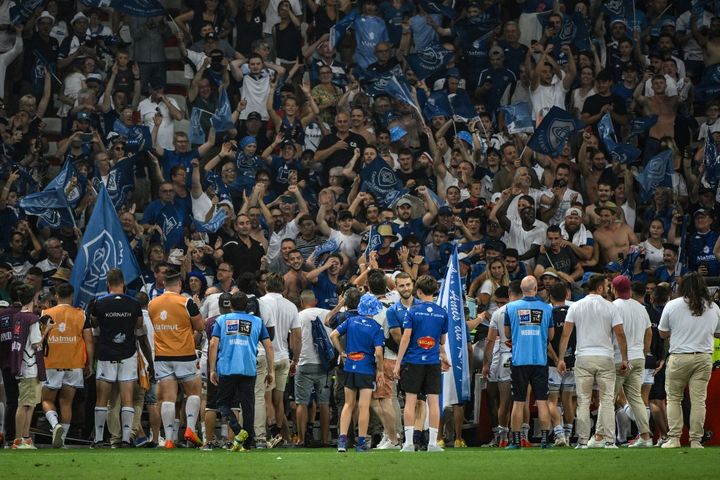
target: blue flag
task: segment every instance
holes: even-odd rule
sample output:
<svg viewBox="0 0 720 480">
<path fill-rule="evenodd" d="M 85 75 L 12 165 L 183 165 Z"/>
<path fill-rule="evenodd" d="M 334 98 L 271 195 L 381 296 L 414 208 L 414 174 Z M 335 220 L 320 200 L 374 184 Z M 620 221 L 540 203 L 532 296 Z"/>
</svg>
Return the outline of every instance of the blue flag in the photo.
<svg viewBox="0 0 720 480">
<path fill-rule="evenodd" d="M 457 248 L 454 247 L 447 266 L 447 270 L 438 295 L 437 304 L 446 310 L 449 322 L 448 327 L 447 342 L 440 348 L 444 348 L 451 365 L 450 369 L 443 373 L 442 407 L 453 405 L 466 402 L 470 399 L 470 382 L 469 363 L 467 345 L 467 328 L 465 323 L 462 284 L 459 271 Z"/>
<path fill-rule="evenodd" d="M 630 126 L 630 137 L 636 136 L 648 132 L 651 127 L 657 122 L 657 115 L 651 115 L 649 116 L 637 117 L 632 120 Z"/>
<path fill-rule="evenodd" d="M 148 17 L 163 16 L 167 15 L 167 11 L 158 0 L 79 0 L 84 5 L 93 8 L 112 8 L 130 16 L 139 17 Z"/>
<path fill-rule="evenodd" d="M 421 115 L 423 115 L 413 98 L 409 87 L 404 77 L 399 77 L 392 73 L 388 73 L 375 77 L 368 77 L 370 82 L 366 92 L 370 96 L 387 95 L 411 106 Z"/>
<path fill-rule="evenodd" d="M 432 93 L 423 106 L 423 115 L 428 120 L 435 116 L 440 116 L 451 117 L 451 107 L 446 91 L 438 91 Z"/>
<path fill-rule="evenodd" d="M 426 13 L 431 13 L 440 14 L 452 20 L 456 18 L 458 14 L 452 7 L 444 5 L 441 1 L 425 0 L 420 0 L 420 5 Z"/>
<path fill-rule="evenodd" d="M 522 133 L 530 133 L 534 131 L 532 123 L 531 110 L 528 102 L 519 102 L 513 104 L 500 107 L 500 109 L 505 115 L 505 121 L 507 128 L 509 134 Z"/>
<path fill-rule="evenodd" d="M 700 83 L 695 88 L 695 99 L 699 102 L 703 102 L 720 96 L 720 64 L 715 64 L 704 69 Z"/>
<path fill-rule="evenodd" d="M 456 120 L 466 122 L 476 119 L 478 115 L 475 110 L 473 102 L 466 91 L 458 88 L 455 94 L 448 95 L 452 112 Z"/>
<path fill-rule="evenodd" d="M 221 228 L 227 217 L 227 213 L 224 208 L 220 208 L 213 216 L 208 222 L 201 222 L 196 219 L 193 219 L 193 223 L 195 226 L 198 232 L 207 233 L 215 233 Z"/>
<path fill-rule="evenodd" d="M 362 191 L 368 191 L 372 193 L 382 207 L 386 207 L 390 206 L 399 198 L 407 193 L 407 189 L 403 188 L 403 183 L 396 175 L 384 159 L 378 156 L 368 165 L 363 167 L 360 173 L 362 183 L 361 187 Z"/>
<path fill-rule="evenodd" d="M 53 229 L 58 229 L 65 226 L 71 227 L 75 226 L 75 222 L 72 216 L 72 212 L 65 196 L 64 191 L 56 188 L 52 188 L 24 196 L 19 203 L 24 212 L 29 215 L 38 216 L 49 227 Z"/>
<path fill-rule="evenodd" d="M 708 132 L 705 143 L 704 156 L 704 164 L 705 170 L 703 178 L 704 182 L 713 188 L 716 187 L 720 178 L 720 152 L 718 152 L 718 148 L 713 138 L 713 134 Z"/>
<path fill-rule="evenodd" d="M 132 251 L 125 233 L 105 187 L 101 185 L 95 205 L 77 254 L 72 271 L 70 282 L 75 289 L 75 305 L 84 309 L 92 299 L 107 291 L 106 281 L 108 270 L 118 268 L 123 272 L 125 284 L 129 284 L 140 275 L 140 269 L 136 258 Z"/>
<path fill-rule="evenodd" d="M 578 120 L 565 110 L 554 105 L 543 119 L 528 142 L 527 147 L 537 152 L 554 157 L 560 155 L 565 144 L 570 134 L 575 131 L 582 129 L 584 125 Z"/>
<path fill-rule="evenodd" d="M 329 44 L 332 49 L 337 48 L 342 38 L 345 34 L 347 30 L 354 22 L 358 15 L 357 9 L 352 9 L 350 12 L 338 21 L 330 28 L 329 37 Z"/>
<path fill-rule="evenodd" d="M 649 160 L 644 169 L 634 177 L 642 187 L 641 199 L 643 203 L 649 201 L 657 187 L 672 187 L 672 175 L 674 172 L 672 161 L 672 151 L 668 149 L 662 151 L 658 154 Z"/>
<path fill-rule="evenodd" d="M 591 45 L 592 19 L 587 16 L 582 14 L 579 12 L 574 12 L 571 17 L 575 27 L 575 31 L 574 44 L 578 51 L 586 51 L 591 50 Z"/>
<path fill-rule="evenodd" d="M 408 64 L 416 75 L 418 80 L 424 80 L 447 65 L 453 56 L 450 51 L 437 44 L 431 44 L 425 48 L 422 52 L 415 53 L 407 55 L 406 59 Z"/>
<path fill-rule="evenodd" d="M 224 132 L 233 128 L 234 128 L 234 123 L 232 119 L 232 110 L 228 96 L 225 88 L 220 88 L 217 107 L 214 114 L 211 118 L 211 123 L 217 132 Z"/>
<path fill-rule="evenodd" d="M 598 132 L 606 148 L 614 159 L 623 164 L 631 163 L 641 156 L 641 151 L 636 147 L 632 145 L 624 143 L 617 143 L 612 120 L 609 113 L 605 113 L 598 123 Z"/>
<path fill-rule="evenodd" d="M 131 125 L 129 127 L 118 119 L 114 122 L 112 130 L 122 136 L 126 137 L 127 141 L 126 146 L 128 152 L 132 152 L 149 151 L 152 147 L 152 137 L 150 128 L 144 125 Z"/>
<path fill-rule="evenodd" d="M 85 194 L 87 181 L 85 177 L 78 172 L 72 161 L 68 159 L 63 166 L 58 175 L 49 182 L 44 190 L 57 189 L 65 193 L 69 205 L 73 208 L 77 207 L 80 201 Z M 67 187 L 73 176 L 77 179 L 75 187 L 68 192 Z"/>
<path fill-rule="evenodd" d="M 189 137 L 189 142 L 193 145 L 197 145 L 205 143 L 206 139 L 205 133 L 202 128 L 201 123 L 201 117 L 203 113 L 200 108 L 193 108 L 192 111 L 190 121 L 188 137 Z"/>
<path fill-rule="evenodd" d="M 115 209 L 118 210 L 127 203 L 129 193 L 135 189 L 135 180 L 134 169 L 136 157 L 132 156 L 119 162 L 110 169 L 107 180 L 106 189 Z M 97 189 L 102 182 L 100 178 L 96 176 Z"/>
<path fill-rule="evenodd" d="M 370 253 L 373 251 L 378 251 L 382 248 L 383 240 L 379 234 L 377 230 L 377 226 L 372 225 L 368 235 L 368 239 L 367 246 L 365 250 L 365 254 L 366 260 L 369 260 Z"/>
<path fill-rule="evenodd" d="M 45 2 L 45 0 L 17 0 L 14 5 L 10 10 L 10 21 L 11 25 L 24 24 L 27 20 L 39 6 Z"/>
<path fill-rule="evenodd" d="M 315 248 L 314 255 L 314 262 L 316 266 L 319 265 L 320 257 L 325 254 L 334 253 L 340 250 L 340 246 L 335 239 L 329 239 Z"/>
</svg>

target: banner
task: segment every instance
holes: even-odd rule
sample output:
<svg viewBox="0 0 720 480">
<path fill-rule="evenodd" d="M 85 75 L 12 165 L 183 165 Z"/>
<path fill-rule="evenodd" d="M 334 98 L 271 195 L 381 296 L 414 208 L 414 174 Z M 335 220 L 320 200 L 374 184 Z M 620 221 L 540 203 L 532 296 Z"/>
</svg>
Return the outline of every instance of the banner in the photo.
<svg viewBox="0 0 720 480">
<path fill-rule="evenodd" d="M 205 133 L 201 125 L 201 117 L 203 113 L 201 109 L 197 108 L 193 108 L 191 113 L 189 129 L 188 136 L 189 142 L 193 145 L 199 145 L 205 143 L 206 139 Z"/>
<path fill-rule="evenodd" d="M 195 227 L 198 232 L 207 233 L 214 233 L 218 231 L 222 226 L 227 218 L 227 211 L 223 208 L 219 208 L 216 212 L 211 219 L 207 222 L 202 222 L 194 218 L 193 219 L 193 223 Z"/>
<path fill-rule="evenodd" d="M 531 133 L 535 130 L 532 124 L 531 109 L 528 102 L 519 102 L 513 104 L 500 107 L 500 109 L 505 115 L 505 122 L 509 134 L 522 133 Z"/>
<path fill-rule="evenodd" d="M 674 172 L 672 161 L 672 152 L 669 148 L 661 152 L 649 160 L 645 168 L 638 174 L 634 177 L 642 187 L 641 200 L 644 203 L 649 201 L 657 187 L 672 187 L 672 175 Z"/>
<path fill-rule="evenodd" d="M 362 183 L 361 190 L 371 192 L 383 208 L 391 206 L 396 200 L 407 193 L 407 189 L 403 188 L 403 184 L 398 178 L 393 170 L 384 159 L 378 156 L 368 165 L 363 167 L 360 173 Z"/>
<path fill-rule="evenodd" d="M 448 50 L 437 44 L 431 44 L 421 52 L 410 54 L 406 56 L 407 63 L 416 75 L 419 81 L 426 79 L 446 66 L 452 58 L 454 54 Z"/>
<path fill-rule="evenodd" d="M 622 143 L 617 143 L 613 125 L 611 117 L 609 113 L 605 113 L 598 123 L 598 133 L 608 151 L 611 155 L 613 159 L 623 164 L 634 162 L 641 155 L 641 151 L 633 145 Z"/>
<path fill-rule="evenodd" d="M 339 252 L 340 246 L 335 239 L 328 239 L 323 243 L 317 246 L 313 254 L 315 266 L 318 266 L 322 255 Z"/>
<path fill-rule="evenodd" d="M 42 4 L 46 1 L 44 0 L 16 0 L 15 5 L 11 7 L 9 12 L 10 16 L 10 25 L 16 25 L 23 24 L 32 16 L 34 11 Z"/>
<path fill-rule="evenodd" d="M 106 279 L 109 269 L 118 268 L 123 272 L 125 283 L 129 284 L 140 275 L 140 269 L 136 258 L 131 249 L 126 235 L 122 228 L 118 217 L 105 187 L 101 184 L 96 203 L 82 239 L 72 271 L 70 282 L 75 289 L 75 305 L 84 309 L 93 298 L 107 291 Z"/>
<path fill-rule="evenodd" d="M 365 250 L 365 254 L 366 260 L 369 260 L 370 253 L 373 251 L 378 251 L 382 248 L 383 241 L 377 230 L 377 225 L 372 225 L 369 232 L 367 246 Z"/>
<path fill-rule="evenodd" d="M 630 138 L 643 134 L 647 133 L 652 126 L 657 122 L 657 115 L 651 115 L 649 116 L 637 117 L 632 120 L 630 124 Z"/>
<path fill-rule="evenodd" d="M 84 5 L 93 8 L 112 8 L 127 15 L 137 17 L 152 17 L 168 15 L 167 11 L 158 0 L 79 0 Z"/>
<path fill-rule="evenodd" d="M 44 190 L 57 189 L 61 191 L 65 194 L 68 203 L 72 208 L 76 208 L 82 198 L 85 194 L 87 181 L 85 177 L 78 172 L 72 161 L 68 159 L 63 166 L 58 175 L 49 182 Z M 74 188 L 68 191 L 67 187 L 73 177 L 77 180 Z"/>
<path fill-rule="evenodd" d="M 578 120 L 569 113 L 561 108 L 553 106 L 543 119 L 528 142 L 527 147 L 537 152 L 554 157 L 560 155 L 565 144 L 570 134 L 584 127 L 583 123 Z"/>
<path fill-rule="evenodd" d="M 466 91 L 461 89 L 458 89 L 455 94 L 448 95 L 452 113 L 456 121 L 468 122 L 479 118 L 475 110 L 473 102 Z"/>
<path fill-rule="evenodd" d="M 127 203 L 129 193 L 135 189 L 135 180 L 134 169 L 136 157 L 133 156 L 120 161 L 110 169 L 107 180 L 106 185 L 107 192 L 115 209 L 118 210 Z M 99 184 L 103 183 L 96 169 L 96 177 L 92 180 L 95 186 L 99 191 Z"/>
<path fill-rule="evenodd" d="M 423 114 L 426 120 L 430 120 L 435 116 L 440 116 L 451 117 L 451 107 L 446 91 L 438 91 L 436 92 L 432 92 L 426 101 L 423 107 Z"/>
<path fill-rule="evenodd" d="M 62 190 L 55 188 L 50 188 L 39 192 L 30 194 L 21 198 L 19 205 L 26 214 L 40 217 L 40 219 L 52 229 L 58 229 L 64 226 L 71 227 L 75 227 L 75 222 L 72 215 L 72 211 Z"/>
<path fill-rule="evenodd" d="M 467 327 L 465 322 L 462 285 L 459 270 L 457 247 L 454 247 L 448 264 L 446 273 L 438 295 L 437 304 L 446 310 L 449 319 L 447 339 L 444 345 L 446 355 L 451 365 L 450 369 L 443 373 L 442 408 L 470 401 L 470 384 L 469 363 L 467 345 Z"/>
<path fill-rule="evenodd" d="M 387 72 L 386 74 L 374 77 L 368 77 L 369 84 L 366 93 L 370 96 L 387 95 L 409 105 L 415 109 L 422 119 L 422 113 L 413 98 L 409 86 L 404 78 Z"/>
<path fill-rule="evenodd" d="M 127 152 L 133 152 L 148 151 L 152 149 L 152 137 L 150 128 L 144 125 L 134 125 L 128 126 L 118 119 L 114 122 L 112 131 L 127 138 L 126 146 Z"/>
</svg>

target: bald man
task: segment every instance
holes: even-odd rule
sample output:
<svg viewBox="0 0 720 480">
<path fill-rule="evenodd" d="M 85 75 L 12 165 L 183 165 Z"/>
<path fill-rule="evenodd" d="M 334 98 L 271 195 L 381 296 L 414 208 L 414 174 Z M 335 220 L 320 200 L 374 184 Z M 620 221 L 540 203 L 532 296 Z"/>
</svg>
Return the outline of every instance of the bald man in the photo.
<svg viewBox="0 0 720 480">
<path fill-rule="evenodd" d="M 523 298 L 507 304 L 504 323 L 506 337 L 512 340 L 512 358 L 511 377 L 513 400 L 513 407 L 511 417 L 512 442 L 507 449 L 521 449 L 521 429 L 524 407 L 527 397 L 528 385 L 532 386 L 537 403 L 542 435 L 541 448 L 549 448 L 548 437 L 550 425 L 550 417 L 547 403 L 548 393 L 548 378 L 547 355 L 548 342 L 554 337 L 554 328 L 552 318 L 552 307 L 537 297 L 537 280 L 532 276 L 526 276 L 521 283 Z"/>
</svg>

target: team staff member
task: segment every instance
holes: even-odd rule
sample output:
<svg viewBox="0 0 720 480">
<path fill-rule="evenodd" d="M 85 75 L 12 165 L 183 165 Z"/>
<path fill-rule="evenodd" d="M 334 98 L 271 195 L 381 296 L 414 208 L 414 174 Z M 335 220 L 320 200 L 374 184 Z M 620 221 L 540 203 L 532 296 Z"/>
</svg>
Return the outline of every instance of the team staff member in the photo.
<svg viewBox="0 0 720 480">
<path fill-rule="evenodd" d="M 713 336 L 720 338 L 720 308 L 713 302 L 702 276 L 698 271 L 686 275 L 682 278 L 679 288 L 680 297 L 668 302 L 663 310 L 658 328 L 661 338 L 670 339 L 668 361 L 666 371 L 667 411 L 669 427 L 668 441 L 662 444 L 662 448 L 679 448 L 683 424 L 682 403 L 685 387 L 688 386 L 691 406 L 690 410 L 689 435 L 691 448 L 703 448 L 701 442 L 704 432 L 707 388 L 712 369 Z"/>
<path fill-rule="evenodd" d="M 513 407 L 511 416 L 512 442 L 507 449 L 520 449 L 521 434 L 520 429 L 523 422 L 523 416 L 528 390 L 528 384 L 532 386 L 537 405 L 542 434 L 541 448 L 548 448 L 548 438 L 550 423 L 550 418 L 547 404 L 548 392 L 548 371 L 547 360 L 548 342 L 554 338 L 554 326 L 551 306 L 537 297 L 537 280 L 532 276 L 526 276 L 521 283 L 523 298 L 507 304 L 504 322 L 505 335 L 512 341 L 512 363 L 511 372 L 513 400 Z"/>
<path fill-rule="evenodd" d="M 609 291 L 609 281 L 604 275 L 594 275 L 588 281 L 589 294 L 581 300 L 571 305 L 566 317 L 558 353 L 559 361 L 557 367 L 558 373 L 562 375 L 568 370 L 564 360 L 571 334 L 577 328 L 575 373 L 578 402 L 577 428 L 578 440 L 577 449 L 592 448 L 617 448 L 614 441 L 615 424 L 613 416 L 614 408 L 614 388 L 616 372 L 614 358 L 613 335 L 615 336 L 621 355 L 619 370 L 623 374 L 627 369 L 627 346 L 621 318 L 618 314 L 614 305 L 605 298 Z M 593 386 L 596 382 L 599 389 L 599 411 L 595 435 L 590 439 L 590 406 Z"/>
<path fill-rule="evenodd" d="M 149 313 L 154 329 L 155 377 L 158 382 L 158 398 L 161 403 L 161 417 L 166 438 L 165 448 L 174 448 L 174 433 L 175 407 L 179 383 L 186 397 L 186 429 L 184 435 L 185 440 L 191 442 L 196 446 L 203 445 L 195 431 L 196 424 L 200 411 L 201 380 L 199 374 L 194 337 L 194 332 L 202 332 L 204 327 L 203 320 L 198 307 L 192 299 L 181 295 L 182 282 L 179 273 L 171 270 L 167 273 L 165 281 L 165 292 L 151 301 L 149 305 Z"/>
<path fill-rule="evenodd" d="M 370 412 L 370 404 L 373 390 L 384 383 L 383 360 L 384 333 L 382 328 L 373 317 L 382 311 L 382 305 L 373 294 L 367 293 L 361 297 L 358 307 L 358 314 L 348 318 L 330 334 L 331 341 L 343 360 L 346 374 L 344 387 L 345 391 L 345 401 L 341 415 L 340 435 L 338 441 L 338 452 L 346 452 L 347 435 L 359 393 L 358 410 L 358 434 L 356 452 L 368 452 L 370 448 L 366 441 Z M 339 340 L 339 336 L 347 336 L 344 350 Z"/>
<path fill-rule="evenodd" d="M 437 445 L 437 439 L 440 413 L 439 406 L 439 395 L 441 388 L 441 369 L 446 370 L 450 365 L 442 346 L 445 342 L 449 323 L 447 312 L 441 307 L 433 302 L 438 286 L 436 279 L 428 275 L 424 275 L 416 280 L 416 289 L 419 302 L 409 308 L 403 324 L 404 330 L 399 349 L 397 362 L 394 371 L 395 378 L 400 378 L 402 388 L 406 393 L 404 417 L 405 429 L 405 441 L 400 452 L 414 452 L 414 444 L 415 404 L 419 393 L 427 394 L 427 403 L 429 410 L 429 433 L 428 452 L 443 452 L 442 448 Z"/>
<path fill-rule="evenodd" d="M 128 446 L 134 417 L 133 398 L 134 384 L 138 379 L 136 340 L 146 358 L 152 358 L 140 306 L 137 301 L 125 294 L 125 283 L 121 269 L 111 269 L 107 275 L 108 294 L 99 298 L 89 306 L 91 325 L 95 328 L 97 358 L 95 424 L 95 433 L 94 448 L 102 445 L 104 429 L 108 414 L 108 401 L 111 394 L 112 384 L 119 383 L 121 406 L 122 438 L 123 446 Z M 147 368 L 151 375 L 155 372 L 151 361 Z"/>
<path fill-rule="evenodd" d="M 52 444 L 54 448 L 61 448 L 70 426 L 72 417 L 72 405 L 76 390 L 84 388 L 84 379 L 91 376 L 94 350 L 91 325 L 83 310 L 72 306 L 74 294 L 74 287 L 68 283 L 61 283 L 56 290 L 57 306 L 43 311 L 41 315 L 50 317 L 44 337 L 46 380 L 43 385 L 41 396 L 43 410 L 52 430 Z M 54 403 L 59 396 L 60 420 Z"/>
<path fill-rule="evenodd" d="M 268 369 L 264 380 L 267 385 L 272 384 L 274 359 L 272 342 L 263 321 L 258 317 L 247 313 L 247 296 L 241 292 L 236 292 L 231 299 L 232 312 L 221 315 L 215 321 L 209 347 L 208 358 L 210 382 L 218 388 L 216 402 L 219 410 L 227 420 L 235 435 L 233 442 L 232 451 L 243 451 L 249 448 L 254 439 L 254 390 L 257 372 L 256 365 L 258 342 L 263 342 Z M 239 399 L 243 417 L 243 428 L 241 428 L 232 410 L 233 402 L 235 398 Z"/>
</svg>

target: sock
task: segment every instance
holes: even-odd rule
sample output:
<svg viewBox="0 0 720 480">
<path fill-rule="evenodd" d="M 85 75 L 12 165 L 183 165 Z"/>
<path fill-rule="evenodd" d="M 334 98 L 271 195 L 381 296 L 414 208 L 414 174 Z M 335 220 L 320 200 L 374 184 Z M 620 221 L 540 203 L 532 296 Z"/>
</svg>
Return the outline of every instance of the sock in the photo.
<svg viewBox="0 0 720 480">
<path fill-rule="evenodd" d="M 523 423 L 521 427 L 521 438 L 525 440 L 528 440 L 528 435 L 530 427 L 529 424 L 525 423 Z"/>
<path fill-rule="evenodd" d="M 70 428 L 70 424 L 68 423 L 63 423 L 62 425 L 63 429 L 63 433 L 62 438 L 64 444 Z"/>
<path fill-rule="evenodd" d="M 569 441 L 572 435 L 573 428 L 573 424 L 571 423 L 565 423 L 567 424 L 563 424 L 563 429 L 566 437 L 568 441 Z"/>
<path fill-rule="evenodd" d="M 512 439 L 514 444 L 518 446 L 520 446 L 521 442 L 521 432 L 517 431 L 513 431 L 512 434 Z"/>
<path fill-rule="evenodd" d="M 407 445 L 412 446 L 414 443 L 414 426 L 407 426 L 404 428 L 405 434 L 405 439 L 404 444 Z"/>
<path fill-rule="evenodd" d="M 95 442 L 99 443 L 103 442 L 104 437 L 104 433 L 105 423 L 107 419 L 108 410 L 107 407 L 95 407 Z"/>
<path fill-rule="evenodd" d="M 500 440 L 503 441 L 507 441 L 508 439 L 508 435 L 509 429 L 506 427 L 502 426 L 498 426 L 498 431 Z"/>
<path fill-rule="evenodd" d="M 200 397 L 196 395 L 192 395 L 187 397 L 186 402 L 185 413 L 186 411 L 187 427 L 190 428 L 193 432 L 195 431 L 197 419 L 199 415 L 200 409 Z"/>
<path fill-rule="evenodd" d="M 135 411 L 133 407 L 122 407 L 121 410 L 122 437 L 122 441 L 129 443 Z"/>
<path fill-rule="evenodd" d="M 434 446 L 438 445 L 437 444 L 438 429 L 437 428 L 429 427 L 429 445 Z"/>
<path fill-rule="evenodd" d="M 646 412 L 646 417 L 648 421 L 649 422 L 651 418 L 651 411 L 650 406 L 646 406 L 645 408 Z M 1 432 L 1 427 L 0 430 Z"/>
<path fill-rule="evenodd" d="M 161 417 L 165 435 L 165 441 L 169 440 L 172 441 L 174 437 L 175 407 L 174 402 L 162 402 L 161 407 Z"/>
<path fill-rule="evenodd" d="M 0 433 L 4 433 L 4 426 L 5 410 L 5 406 L 4 402 L 0 402 Z"/>
<path fill-rule="evenodd" d="M 50 425 L 52 431 L 59 422 L 58 419 L 58 415 L 56 411 L 52 410 L 45 412 L 45 416 L 48 421 Z"/>
<path fill-rule="evenodd" d="M 549 430 L 541 430 L 541 444 L 546 446 L 548 439 Z"/>
<path fill-rule="evenodd" d="M 280 430 L 276 423 L 274 423 L 269 426 L 271 437 L 274 437 L 280 433 Z"/>
<path fill-rule="evenodd" d="M 553 431 L 556 439 L 565 437 L 565 433 L 562 425 L 558 425 L 553 428 Z"/>
<path fill-rule="evenodd" d="M 170 440 L 178 441 L 178 433 L 180 429 L 180 421 L 178 418 L 174 418 L 173 421 L 173 436 Z"/>
<path fill-rule="evenodd" d="M 347 444 L 347 435 L 343 434 L 342 433 L 339 437 L 340 442 L 345 442 L 343 443 Z"/>
</svg>

